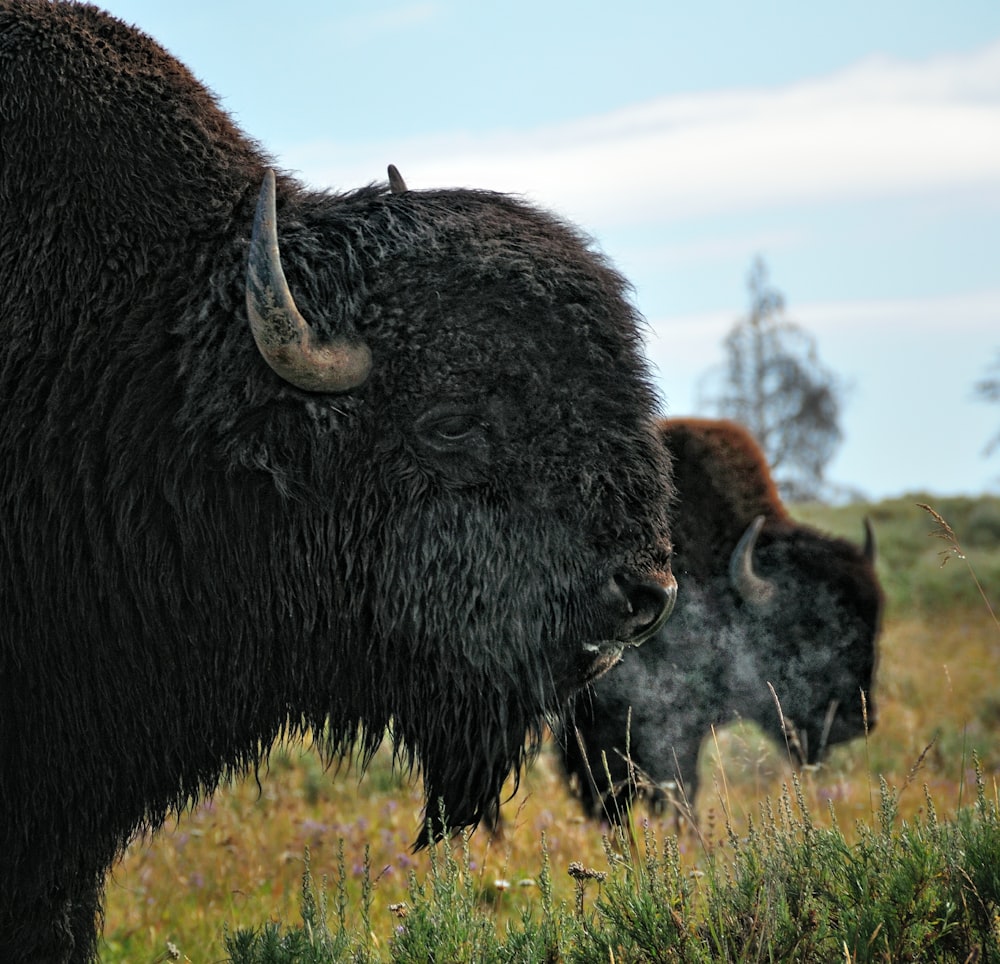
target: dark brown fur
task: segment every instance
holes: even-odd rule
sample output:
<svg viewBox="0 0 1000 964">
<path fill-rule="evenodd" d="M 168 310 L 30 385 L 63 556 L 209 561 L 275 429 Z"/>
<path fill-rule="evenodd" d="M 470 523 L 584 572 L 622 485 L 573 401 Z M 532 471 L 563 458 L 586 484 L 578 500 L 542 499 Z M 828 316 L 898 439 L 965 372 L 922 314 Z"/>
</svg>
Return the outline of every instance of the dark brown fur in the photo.
<svg viewBox="0 0 1000 964">
<path fill-rule="evenodd" d="M 190 73 L 150 38 L 89 6 L 34 0 L 0 0 L 0 962 L 84 962 L 93 959 L 104 875 L 130 839 L 211 792 L 221 778 L 257 769 L 277 736 L 314 732 L 329 760 L 356 748 L 367 757 L 389 731 L 401 764 L 420 768 L 434 829 L 466 827 L 494 814 L 504 782 L 529 756 L 542 726 L 582 684 L 656 624 L 670 589 L 667 464 L 651 428 L 655 404 L 626 284 L 574 228 L 511 198 L 481 191 L 313 192 L 279 172 L 276 210 L 282 260 L 296 301 L 316 334 L 364 340 L 374 360 L 367 381 L 337 396 L 300 391 L 265 365 L 249 331 L 245 298 L 248 246 L 258 191 L 271 160 L 237 128 Z"/>
</svg>

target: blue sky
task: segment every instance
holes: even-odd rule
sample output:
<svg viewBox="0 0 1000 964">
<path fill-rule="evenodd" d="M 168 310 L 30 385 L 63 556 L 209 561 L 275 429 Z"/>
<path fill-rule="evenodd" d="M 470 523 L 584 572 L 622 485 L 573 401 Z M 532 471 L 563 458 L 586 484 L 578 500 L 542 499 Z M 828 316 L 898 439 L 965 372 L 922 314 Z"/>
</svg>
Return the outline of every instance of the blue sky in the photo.
<svg viewBox="0 0 1000 964">
<path fill-rule="evenodd" d="M 696 410 L 698 377 L 721 360 L 721 339 L 746 308 L 746 277 L 755 254 L 763 257 L 786 300 L 787 316 L 815 335 L 822 360 L 852 385 L 842 414 L 846 440 L 829 470 L 831 480 L 878 498 L 925 490 L 933 495 L 1000 491 L 1000 450 L 984 458 L 985 445 L 1000 429 L 1000 406 L 975 401 L 971 387 L 1000 353 L 1000 4 L 994 0 L 808 3 L 659 2 L 509 2 L 496 8 L 476 2 L 312 2 L 286 4 L 176 0 L 105 0 L 103 7 L 154 35 L 212 89 L 245 130 L 310 184 L 346 188 L 384 178 L 387 162 L 399 165 L 410 187 L 475 186 L 517 192 L 578 222 L 629 277 L 650 328 L 648 345 L 668 414 L 711 414 Z"/>
</svg>

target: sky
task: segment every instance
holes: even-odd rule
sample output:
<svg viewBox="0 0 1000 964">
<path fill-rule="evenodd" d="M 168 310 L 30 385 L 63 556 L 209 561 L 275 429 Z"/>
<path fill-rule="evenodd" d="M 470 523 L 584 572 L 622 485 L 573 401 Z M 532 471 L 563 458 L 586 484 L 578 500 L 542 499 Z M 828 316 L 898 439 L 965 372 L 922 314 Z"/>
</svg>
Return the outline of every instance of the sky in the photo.
<svg viewBox="0 0 1000 964">
<path fill-rule="evenodd" d="M 648 327 L 647 348 L 667 415 L 714 415 L 699 405 L 699 384 L 706 371 L 723 360 L 722 339 L 748 309 L 747 277 L 755 256 L 765 259 L 771 284 L 785 295 L 786 317 L 815 337 L 820 360 L 848 385 L 841 419 L 845 438 L 827 472 L 830 482 L 868 497 L 1000 493 L 1000 447 L 986 457 L 988 441 L 1000 432 L 1000 406 L 975 399 L 974 386 L 1000 357 L 1000 4 L 995 0 L 846 0 L 835 3 L 638 0 L 480 3 L 476 0 L 352 0 L 283 4 L 253 0 L 103 0 L 102 7 L 151 34 L 190 68 L 280 165 L 313 186 L 347 189 L 384 178 L 387 163 L 397 164 L 410 188 L 479 187 L 512 192 L 577 222 L 629 279 Z"/>
</svg>

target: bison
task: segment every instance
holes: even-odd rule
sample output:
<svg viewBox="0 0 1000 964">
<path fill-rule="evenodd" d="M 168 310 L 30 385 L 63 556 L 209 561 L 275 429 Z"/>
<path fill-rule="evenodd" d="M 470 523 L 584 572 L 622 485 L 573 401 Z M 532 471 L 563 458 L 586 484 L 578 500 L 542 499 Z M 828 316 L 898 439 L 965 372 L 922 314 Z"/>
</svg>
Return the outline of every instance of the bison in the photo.
<svg viewBox="0 0 1000 964">
<path fill-rule="evenodd" d="M 474 825 L 495 813 L 506 776 L 518 772 L 568 698 L 658 629 L 671 607 L 668 464 L 655 432 L 656 399 L 626 283 L 583 235 L 559 219 L 505 195 L 468 189 L 411 191 L 393 169 L 389 182 L 340 193 L 306 190 L 242 133 L 189 71 L 146 35 L 87 4 L 0 0 L 0 875 L 0 961 L 89 961 L 95 956 L 104 876 L 130 839 L 211 793 L 221 778 L 257 769 L 278 736 L 315 732 L 330 760 L 353 750 L 368 758 L 388 731 L 398 762 L 422 773 L 431 832 Z"/>
<path fill-rule="evenodd" d="M 659 434 L 672 457 L 677 504 L 672 524 L 674 568 L 680 583 L 678 603 L 670 623 L 640 650 L 627 653 L 621 665 L 594 686 L 592 694 L 580 700 L 562 738 L 563 761 L 589 812 L 618 822 L 636 794 L 647 795 L 656 806 L 668 803 L 671 783 L 684 792 L 673 803 L 695 800 L 699 746 L 711 726 L 737 718 L 753 721 L 778 740 L 788 740 L 801 762 L 817 762 L 829 746 L 852 739 L 876 724 L 872 692 L 883 597 L 874 568 L 875 545 L 869 523 L 863 548 L 792 521 L 779 498 L 763 454 L 747 430 L 732 422 L 689 418 L 662 421 Z"/>
</svg>

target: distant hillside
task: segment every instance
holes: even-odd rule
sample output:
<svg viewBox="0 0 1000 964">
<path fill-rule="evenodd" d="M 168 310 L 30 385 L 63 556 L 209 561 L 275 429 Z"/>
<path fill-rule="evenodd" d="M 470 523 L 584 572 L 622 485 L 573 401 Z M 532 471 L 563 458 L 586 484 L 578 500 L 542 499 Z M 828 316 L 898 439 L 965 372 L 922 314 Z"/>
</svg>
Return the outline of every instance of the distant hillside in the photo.
<svg viewBox="0 0 1000 964">
<path fill-rule="evenodd" d="M 1000 497 L 936 497 L 920 492 L 872 504 L 861 503 L 839 506 L 808 504 L 791 506 L 793 516 L 822 530 L 859 542 L 863 539 L 863 518 L 867 515 L 874 525 L 878 549 L 878 571 L 887 595 L 890 615 L 943 615 L 952 608 L 983 607 L 983 600 L 968 570 L 970 564 L 995 609 L 1000 605 Z M 966 558 L 959 557 L 948 539 L 939 537 L 940 528 L 930 514 L 917 505 L 928 504 L 949 524 Z"/>
</svg>

